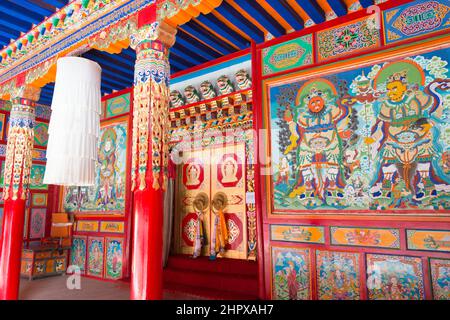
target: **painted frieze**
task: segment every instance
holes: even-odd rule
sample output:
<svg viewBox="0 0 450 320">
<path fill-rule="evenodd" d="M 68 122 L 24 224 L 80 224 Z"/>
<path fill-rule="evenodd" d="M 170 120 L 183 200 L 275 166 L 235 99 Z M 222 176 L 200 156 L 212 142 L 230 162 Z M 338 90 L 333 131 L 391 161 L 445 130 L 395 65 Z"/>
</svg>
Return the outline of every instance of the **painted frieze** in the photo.
<svg viewBox="0 0 450 320">
<path fill-rule="evenodd" d="M 274 241 L 299 242 L 302 243 L 318 243 L 322 244 L 325 243 L 324 236 L 324 227 L 314 226 L 288 225 L 271 225 L 270 228 L 271 240 Z"/>
<path fill-rule="evenodd" d="M 450 2 L 447 0 L 418 0 L 407 4 L 384 11 L 383 14 L 386 44 L 393 43 L 399 41 L 416 37 L 422 35 L 426 35 L 449 28 L 450 24 L 449 18 L 450 16 Z"/>
<path fill-rule="evenodd" d="M 335 252 L 316 250 L 318 294 L 318 299 L 323 300 L 358 300 L 360 297 L 359 253 L 343 252 Z"/>
<path fill-rule="evenodd" d="M 105 233 L 124 233 L 125 227 L 124 222 L 106 221 L 101 221 L 100 224 L 100 232 Z"/>
<path fill-rule="evenodd" d="M 361 52 L 380 47 L 381 43 L 380 32 L 374 17 L 366 17 L 356 20 L 318 32 L 316 36 L 317 38 L 317 53 L 319 62 Z"/>
<path fill-rule="evenodd" d="M 80 220 L 76 222 L 76 230 L 79 232 L 98 232 L 99 227 L 99 223 L 98 221 L 84 220 Z"/>
<path fill-rule="evenodd" d="M 311 299 L 310 251 L 309 249 L 297 248 L 272 247 L 272 299 L 277 300 L 306 300 Z"/>
<path fill-rule="evenodd" d="M 406 230 L 407 236 L 407 246 L 409 250 L 416 250 L 437 251 L 450 252 L 450 231 L 438 230 L 412 230 Z"/>
<path fill-rule="evenodd" d="M 305 36 L 264 49 L 262 53 L 263 65 L 263 75 L 267 75 L 296 68 L 302 66 L 313 64 L 313 52 L 312 35 L 307 35 Z"/>
<path fill-rule="evenodd" d="M 108 214 L 123 214 L 125 209 L 127 153 L 127 139 L 128 121 L 123 119 L 116 122 L 103 124 L 100 133 L 98 152 L 98 159 L 96 165 L 96 175 L 95 186 L 78 188 L 74 187 L 65 188 L 64 208 L 66 212 L 108 212 Z"/>
<path fill-rule="evenodd" d="M 450 300 L 450 260 L 446 259 L 435 259 L 431 258 L 430 261 L 431 275 L 433 294 L 433 298 L 437 300 Z"/>
<path fill-rule="evenodd" d="M 385 248 L 400 249 L 400 233 L 398 229 L 367 228 L 363 227 L 331 227 L 330 230 L 331 244 L 336 245 L 356 246 L 373 247 Z"/>
<path fill-rule="evenodd" d="M 368 298 L 371 300 L 420 300 L 424 299 L 423 275 L 422 266 L 422 259 L 418 257 L 399 256 L 389 255 L 367 254 L 366 258 L 367 268 L 367 278 Z"/>
<path fill-rule="evenodd" d="M 450 209 L 450 142 L 448 138 L 450 130 L 448 94 L 447 62 L 450 49 L 445 49 L 330 75 L 315 74 L 311 80 L 300 76 L 287 83 L 269 85 L 269 114 L 271 147 L 270 151 L 273 171 L 271 178 L 275 211 L 287 213 L 304 210 L 339 210 L 410 210 L 416 213 L 422 209 L 439 210 Z"/>
</svg>

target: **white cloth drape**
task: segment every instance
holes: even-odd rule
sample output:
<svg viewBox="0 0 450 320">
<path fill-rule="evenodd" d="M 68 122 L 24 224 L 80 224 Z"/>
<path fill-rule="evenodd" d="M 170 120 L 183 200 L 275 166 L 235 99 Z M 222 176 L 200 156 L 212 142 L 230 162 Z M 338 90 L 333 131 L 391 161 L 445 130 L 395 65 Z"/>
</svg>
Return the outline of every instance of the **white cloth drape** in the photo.
<svg viewBox="0 0 450 320">
<path fill-rule="evenodd" d="M 47 162 L 44 180 L 44 184 L 49 184 L 69 186 L 90 186 L 95 184 L 95 164 L 97 160 L 98 140 L 100 128 L 101 100 L 101 67 L 95 62 L 83 58 L 73 57 L 66 57 L 58 60 L 55 86 L 51 108 L 52 112 L 49 127 L 49 137 L 47 149 Z"/>
</svg>

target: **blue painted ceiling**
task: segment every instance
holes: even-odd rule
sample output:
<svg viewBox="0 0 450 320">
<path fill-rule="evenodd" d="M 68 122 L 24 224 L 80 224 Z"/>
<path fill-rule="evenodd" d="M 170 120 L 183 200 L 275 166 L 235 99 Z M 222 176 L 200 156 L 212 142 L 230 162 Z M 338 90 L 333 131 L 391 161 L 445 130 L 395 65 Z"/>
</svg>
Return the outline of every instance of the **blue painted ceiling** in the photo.
<svg viewBox="0 0 450 320">
<path fill-rule="evenodd" d="M 173 73 L 201 64 L 249 47 L 251 38 L 258 43 L 263 42 L 268 32 L 275 37 L 281 36 L 287 33 L 304 28 L 304 18 L 306 14 L 310 21 L 317 24 L 326 21 L 326 14 L 317 0 L 225 0 L 218 8 L 208 15 L 201 15 L 178 28 L 177 41 L 171 51 L 170 60 Z M 0 49 L 9 44 L 11 40 L 19 38 L 22 32 L 26 32 L 30 30 L 33 24 L 38 24 L 57 10 L 67 4 L 70 0 L 0 0 Z M 104 94 L 130 87 L 132 83 L 135 54 L 133 50 L 129 48 L 119 54 L 113 55 L 95 50 L 88 51 L 83 56 L 99 63 L 103 67 L 102 90 Z M 337 16 L 348 14 L 348 8 L 343 0 L 328 0 L 329 5 Z M 51 104 L 53 89 L 53 83 L 43 88 L 40 102 L 44 104 Z M 375 0 L 360 0 L 361 7 L 365 8 L 373 4 Z M 274 16 L 274 11 L 279 16 Z M 303 10 L 303 15 L 299 9 Z"/>
</svg>

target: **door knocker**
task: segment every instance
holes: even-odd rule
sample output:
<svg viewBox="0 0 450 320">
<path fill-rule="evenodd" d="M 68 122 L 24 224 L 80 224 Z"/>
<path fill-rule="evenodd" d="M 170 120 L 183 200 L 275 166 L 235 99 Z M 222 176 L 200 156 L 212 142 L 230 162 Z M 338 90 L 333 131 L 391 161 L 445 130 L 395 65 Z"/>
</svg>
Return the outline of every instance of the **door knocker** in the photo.
<svg viewBox="0 0 450 320">
<path fill-rule="evenodd" d="M 193 206 L 197 214 L 197 222 L 195 230 L 194 247 L 193 258 L 196 258 L 201 255 L 202 248 L 205 243 L 205 235 L 203 221 L 203 217 L 205 212 L 208 208 L 209 204 L 209 198 L 207 194 L 202 192 L 202 193 L 197 194 L 193 202 Z"/>
<path fill-rule="evenodd" d="M 228 203 L 227 195 L 223 192 L 219 192 L 214 195 L 211 205 L 212 209 L 215 216 L 213 225 L 212 240 L 210 256 L 210 260 L 215 260 L 218 254 L 225 254 L 225 248 L 228 243 L 228 229 L 224 213 L 225 208 L 227 207 Z"/>
</svg>

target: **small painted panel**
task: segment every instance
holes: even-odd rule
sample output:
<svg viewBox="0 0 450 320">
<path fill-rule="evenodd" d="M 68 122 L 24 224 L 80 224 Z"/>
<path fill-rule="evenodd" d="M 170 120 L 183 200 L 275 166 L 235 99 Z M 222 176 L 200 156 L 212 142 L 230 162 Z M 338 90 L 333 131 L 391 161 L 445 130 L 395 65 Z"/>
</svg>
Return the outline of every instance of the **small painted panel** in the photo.
<svg viewBox="0 0 450 320">
<path fill-rule="evenodd" d="M 30 239 L 34 239 L 43 238 L 45 235 L 46 215 L 47 209 L 45 208 L 33 208 L 31 210 L 29 234 Z"/>
<path fill-rule="evenodd" d="M 11 111 L 12 105 L 11 101 L 4 100 L 0 100 L 0 110 L 9 111 Z"/>
<path fill-rule="evenodd" d="M 41 122 L 37 122 L 35 123 L 34 132 L 34 144 L 38 146 L 44 147 L 47 146 L 48 140 L 48 124 L 46 123 Z"/>
<path fill-rule="evenodd" d="M 6 122 L 6 115 L 4 113 L 0 113 L 0 140 L 3 140 L 4 134 L 6 124 L 5 120 Z"/>
<path fill-rule="evenodd" d="M 189 190 L 194 190 L 199 188 L 204 181 L 204 166 L 203 162 L 199 159 L 195 158 L 192 158 L 187 160 L 183 167 L 183 185 Z"/>
<path fill-rule="evenodd" d="M 450 259 L 430 259 L 430 264 L 432 281 L 433 295 L 434 300 L 450 300 Z"/>
<path fill-rule="evenodd" d="M 372 247 L 389 248 L 393 248 L 400 249 L 400 233 L 398 229 L 364 228 L 366 227 L 330 227 L 331 239 L 331 244 L 335 245 L 358 246 Z"/>
<path fill-rule="evenodd" d="M 32 196 L 32 206 L 35 207 L 43 207 L 47 206 L 47 198 L 49 196 L 45 193 L 33 193 Z"/>
<path fill-rule="evenodd" d="M 317 33 L 318 53 L 318 60 L 323 61 L 334 58 L 341 57 L 379 47 L 381 43 L 379 27 L 377 28 L 375 19 L 364 17 L 364 18 L 343 24 Z"/>
<path fill-rule="evenodd" d="M 262 53 L 263 63 L 263 75 L 268 75 L 279 72 L 284 71 L 311 64 L 313 63 L 313 50 L 312 35 L 308 35 L 264 49 Z"/>
<path fill-rule="evenodd" d="M 43 180 L 45 172 L 45 165 L 43 165 L 33 164 L 31 168 L 30 179 L 30 189 L 35 190 L 45 190 L 49 187 L 47 186 L 49 185 L 43 184 Z"/>
<path fill-rule="evenodd" d="M 317 250 L 316 254 L 317 268 L 318 298 L 321 300 L 358 300 L 360 297 L 359 253 L 322 251 Z"/>
<path fill-rule="evenodd" d="M 218 181 L 223 187 L 228 188 L 236 187 L 242 182 L 243 172 L 242 164 L 243 164 L 242 160 L 237 154 L 233 153 L 229 153 L 223 155 L 217 165 L 217 175 Z"/>
<path fill-rule="evenodd" d="M 33 149 L 32 153 L 33 161 L 46 161 L 46 150 L 40 149 Z"/>
<path fill-rule="evenodd" d="M 76 228 L 78 232 L 98 232 L 99 226 L 99 222 L 97 221 L 84 220 L 81 220 L 77 221 L 77 228 Z"/>
<path fill-rule="evenodd" d="M 106 272 L 105 277 L 109 279 L 114 279 L 114 280 L 122 278 L 123 268 L 123 245 L 124 241 L 123 238 L 106 238 Z"/>
<path fill-rule="evenodd" d="M 324 236 L 324 227 L 314 226 L 288 225 L 271 225 L 270 232 L 271 230 L 271 240 L 276 241 L 296 242 L 305 243 L 318 243 L 322 244 L 325 243 Z"/>
<path fill-rule="evenodd" d="M 106 117 L 111 117 L 124 114 L 125 113 L 129 112 L 130 108 L 130 93 L 126 93 L 128 94 L 121 95 L 107 100 L 106 103 Z"/>
<path fill-rule="evenodd" d="M 450 2 L 447 0 L 435 0 L 431 1 L 420 0 L 384 11 L 383 15 L 384 21 L 385 38 L 387 44 L 431 33 L 449 28 L 450 25 L 449 20 Z"/>
<path fill-rule="evenodd" d="M 106 221 L 102 221 L 100 224 L 100 232 L 107 233 L 124 233 L 124 222 Z"/>
<path fill-rule="evenodd" d="M 71 254 L 71 265 L 79 268 L 82 274 L 86 273 L 85 272 L 86 265 L 87 249 L 86 237 L 84 237 L 74 236 L 72 241 Z"/>
<path fill-rule="evenodd" d="M 450 231 L 446 230 L 407 230 L 407 245 L 408 249 L 412 250 L 416 250 L 439 251 L 450 252 Z"/>
<path fill-rule="evenodd" d="M 50 106 L 40 105 L 36 105 L 35 109 L 36 117 L 36 118 L 47 119 L 45 120 L 50 120 L 51 112 L 51 108 Z"/>
<path fill-rule="evenodd" d="M 103 276 L 104 260 L 104 255 L 105 251 L 104 246 L 104 238 L 100 237 L 89 237 L 88 240 L 88 263 L 87 274 L 94 276 L 101 277 Z"/>
<path fill-rule="evenodd" d="M 272 299 L 277 300 L 306 300 L 311 299 L 311 285 L 310 262 L 310 250 L 306 248 L 296 248 L 272 247 Z"/>
<path fill-rule="evenodd" d="M 372 300 L 424 300 L 423 274 L 421 258 L 417 257 L 386 255 L 367 254 L 367 279 L 368 297 Z"/>
</svg>

